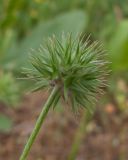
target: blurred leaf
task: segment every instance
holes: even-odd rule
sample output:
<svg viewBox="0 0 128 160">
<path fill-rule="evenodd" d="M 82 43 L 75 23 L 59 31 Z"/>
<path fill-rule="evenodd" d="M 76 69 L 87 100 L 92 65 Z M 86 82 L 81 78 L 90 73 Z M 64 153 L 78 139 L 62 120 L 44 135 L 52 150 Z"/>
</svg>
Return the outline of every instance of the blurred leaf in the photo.
<svg viewBox="0 0 128 160">
<path fill-rule="evenodd" d="M 10 65 L 14 70 L 14 67 L 16 67 L 15 70 L 19 69 L 19 67 L 27 65 L 28 63 L 26 60 L 28 56 L 28 51 L 29 53 L 30 48 L 38 48 L 40 44 L 42 44 L 46 37 L 50 36 L 53 34 L 55 34 L 57 36 L 61 35 L 61 34 L 64 30 L 65 34 L 67 32 L 72 32 L 73 35 L 75 35 L 78 33 L 82 32 L 85 27 L 86 27 L 87 23 L 87 17 L 83 11 L 79 10 L 78 11 L 74 11 L 60 15 L 54 19 L 45 23 L 43 22 L 39 23 L 28 35 L 21 43 L 18 47 L 18 44 L 17 47 L 9 50 L 9 53 L 14 56 L 12 56 L 12 60 L 10 56 L 5 58 L 7 68 L 10 68 Z"/>
<path fill-rule="evenodd" d="M 0 58 L 2 58 L 3 55 L 4 57 L 4 53 L 5 55 L 7 51 L 8 53 L 8 51 L 13 44 L 15 43 L 16 37 L 15 32 L 12 30 L 7 30 L 5 34 L 4 35 L 4 36 L 0 34 L 0 50 L 1 50 L 0 54 Z"/>
<path fill-rule="evenodd" d="M 19 87 L 16 82 L 13 78 L 11 74 L 0 73 L 0 101 L 9 106 L 16 106 L 18 104 L 19 98 L 20 97 L 19 94 Z"/>
<path fill-rule="evenodd" d="M 9 132 L 11 130 L 12 126 L 12 120 L 10 119 L 6 116 L 2 114 L 0 114 L 0 131 L 5 132 Z"/>
<path fill-rule="evenodd" d="M 113 70 L 118 71 L 124 70 L 128 69 L 128 21 L 126 20 L 121 22 L 120 23 L 118 27 L 117 25 L 117 27 L 114 34 L 111 39 L 110 42 L 108 51 L 110 52 L 110 57 L 112 64 L 112 66 Z"/>
</svg>

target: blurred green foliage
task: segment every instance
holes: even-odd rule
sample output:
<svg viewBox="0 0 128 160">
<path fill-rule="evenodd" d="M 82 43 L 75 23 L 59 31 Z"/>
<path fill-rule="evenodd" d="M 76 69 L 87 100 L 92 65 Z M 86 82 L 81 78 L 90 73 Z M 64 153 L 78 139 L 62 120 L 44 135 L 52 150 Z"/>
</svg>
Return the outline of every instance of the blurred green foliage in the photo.
<svg viewBox="0 0 128 160">
<path fill-rule="evenodd" d="M 12 72 L 14 76 L 19 76 L 20 71 L 22 66 L 28 65 L 27 59 L 30 48 L 37 48 L 40 44 L 44 42 L 46 37 L 50 36 L 52 34 L 56 34 L 58 37 L 62 31 L 71 32 L 75 34 L 82 32 L 88 36 L 91 32 L 91 39 L 97 39 L 104 43 L 104 47 L 108 52 L 109 56 L 109 60 L 112 62 L 111 67 L 112 71 L 120 75 L 121 72 L 127 73 L 128 67 L 128 4 L 128 0 L 109 0 L 105 1 L 101 0 L 60 0 L 56 0 L 52 1 L 48 0 L 1 0 L 0 11 L 0 66 L 3 73 Z M 12 77 L 5 75 L 5 76 L 14 88 L 14 93 L 16 87 L 19 88 L 19 85 L 17 85 L 17 80 L 12 84 Z M 8 99 L 13 99 L 5 97 L 3 98 L 8 104 Z"/>
<path fill-rule="evenodd" d="M 109 84 L 110 84 L 108 89 L 109 99 L 110 103 L 114 101 L 114 105 L 124 114 L 128 113 L 127 100 L 128 93 L 127 89 L 128 81 L 128 0 L 59 0 L 1 0 L 0 3 L 0 104 L 4 104 L 8 106 L 17 106 L 20 98 L 20 94 L 24 92 L 21 89 L 27 88 L 30 84 L 20 83 L 18 82 L 22 82 L 14 77 L 20 77 L 21 68 L 26 66 L 29 64 L 27 60 L 30 48 L 38 48 L 40 44 L 44 43 L 45 39 L 53 34 L 55 34 L 58 38 L 62 32 L 70 32 L 74 35 L 81 32 L 87 36 L 91 34 L 91 40 L 97 39 L 104 44 L 104 48 L 107 50 L 109 61 L 112 62 L 110 66 L 112 72 Z M 7 116 L 0 114 L 0 131 L 7 132 L 11 129 L 12 125 L 12 120 Z M 75 142 L 80 143 L 79 140 Z M 102 117 L 104 118 L 104 114 Z"/>
<path fill-rule="evenodd" d="M 52 20 L 49 21 L 45 23 L 41 22 L 33 29 L 29 35 L 25 37 L 23 41 L 22 41 L 14 47 L 14 46 L 7 51 L 3 61 L 4 62 L 4 66 L 8 69 L 13 69 L 13 71 L 18 70 L 19 72 L 20 66 L 23 66 L 28 65 L 28 61 L 25 60 L 28 58 L 28 53 L 30 50 L 30 48 L 38 48 L 40 44 L 42 44 L 46 37 L 51 36 L 49 35 L 55 34 L 59 36 L 62 32 L 62 31 L 67 32 L 71 32 L 74 34 L 76 34 L 82 31 L 87 23 L 86 17 L 84 13 L 81 11 L 74 11 L 72 12 L 67 13 L 58 16 Z M 78 23 L 76 25 L 76 18 L 78 19 Z"/>
<path fill-rule="evenodd" d="M 7 73 L 5 74 L 1 73 L 0 76 L 0 102 L 2 102 L 9 106 L 16 106 L 18 102 L 19 98 L 19 94 L 20 94 L 18 90 L 18 87 L 14 79 L 11 74 L 7 74 Z"/>
<path fill-rule="evenodd" d="M 113 34 L 113 36 L 110 41 L 109 43 L 109 47 L 108 50 L 109 50 L 111 54 L 109 56 L 112 62 L 112 68 L 117 71 L 124 70 L 128 68 L 128 20 L 124 20 L 126 21 L 121 21 L 120 23 L 115 30 Z"/>
</svg>

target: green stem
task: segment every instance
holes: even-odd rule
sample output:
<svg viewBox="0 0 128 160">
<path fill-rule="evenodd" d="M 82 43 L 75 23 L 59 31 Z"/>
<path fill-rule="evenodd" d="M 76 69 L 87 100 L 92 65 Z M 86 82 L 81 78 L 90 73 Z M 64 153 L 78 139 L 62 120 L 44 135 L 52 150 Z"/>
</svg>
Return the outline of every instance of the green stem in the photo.
<svg viewBox="0 0 128 160">
<path fill-rule="evenodd" d="M 35 126 L 26 144 L 21 156 L 19 160 L 26 160 L 27 157 L 29 152 L 36 137 L 42 125 L 42 124 L 46 117 L 49 110 L 53 103 L 57 93 L 59 91 L 59 87 L 56 86 L 51 93 L 42 110 L 38 118 Z"/>
<path fill-rule="evenodd" d="M 74 141 L 72 145 L 71 150 L 69 155 L 68 160 L 75 160 L 79 149 L 80 145 L 85 134 L 86 129 L 87 125 L 92 117 L 92 116 L 88 110 L 84 111 L 84 112 L 81 119 L 79 128 L 78 129 L 74 138 Z"/>
</svg>

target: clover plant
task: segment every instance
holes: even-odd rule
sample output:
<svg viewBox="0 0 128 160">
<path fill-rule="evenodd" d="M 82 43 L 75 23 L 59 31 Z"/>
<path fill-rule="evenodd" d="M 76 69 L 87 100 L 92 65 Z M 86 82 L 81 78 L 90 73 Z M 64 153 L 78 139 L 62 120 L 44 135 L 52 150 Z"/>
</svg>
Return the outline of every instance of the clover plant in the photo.
<svg viewBox="0 0 128 160">
<path fill-rule="evenodd" d="M 29 138 L 22 154 L 19 160 L 25 160 L 27 157 L 33 143 L 47 115 L 50 108 L 55 107 L 59 100 L 62 99 L 67 102 L 71 107 L 72 105 L 72 110 L 77 112 L 82 107 L 93 113 L 93 107 L 89 104 L 95 103 L 97 99 L 97 95 L 102 93 L 103 89 L 106 85 L 106 76 L 108 73 L 108 63 L 105 58 L 105 52 L 102 46 L 99 42 L 95 42 L 91 43 L 89 40 L 85 40 L 85 36 L 78 36 L 75 38 L 70 34 L 62 34 L 62 38 L 58 39 L 54 36 L 48 39 L 44 45 L 39 47 L 39 49 L 32 51 L 30 57 L 30 61 L 33 67 L 29 69 L 24 69 L 24 73 L 27 79 L 32 80 L 34 86 L 33 91 L 41 90 L 45 88 L 49 90 L 50 94 L 38 118 L 34 129 Z"/>
</svg>

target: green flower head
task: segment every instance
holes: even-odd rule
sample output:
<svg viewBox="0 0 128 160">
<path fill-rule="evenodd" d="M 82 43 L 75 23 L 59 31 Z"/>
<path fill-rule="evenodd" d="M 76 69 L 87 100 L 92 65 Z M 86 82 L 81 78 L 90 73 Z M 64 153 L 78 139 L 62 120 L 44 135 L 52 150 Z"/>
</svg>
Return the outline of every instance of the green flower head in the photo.
<svg viewBox="0 0 128 160">
<path fill-rule="evenodd" d="M 34 50 L 34 54 L 32 51 L 30 58 L 30 61 L 33 67 L 32 69 L 25 69 L 24 72 L 27 76 L 28 79 L 34 80 L 35 87 L 32 91 L 42 90 L 40 89 L 48 88 L 52 89 L 55 86 L 60 86 L 60 91 L 56 96 L 55 105 L 61 97 L 67 102 L 72 105 L 72 109 L 75 110 L 79 108 L 80 106 L 85 107 L 91 110 L 90 104 L 95 103 L 97 94 L 102 93 L 103 89 L 106 85 L 106 81 L 105 78 L 108 73 L 107 65 L 108 63 L 105 59 L 105 53 L 102 46 L 98 42 L 94 42 L 90 44 L 89 40 L 84 41 L 84 37 L 80 38 L 78 36 L 74 39 L 70 34 L 66 35 L 62 34 L 61 40 L 59 40 L 54 36 L 46 41 L 45 45 L 41 46 L 38 50 Z"/>
</svg>

